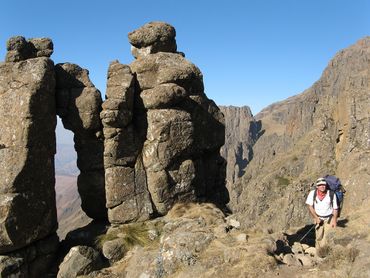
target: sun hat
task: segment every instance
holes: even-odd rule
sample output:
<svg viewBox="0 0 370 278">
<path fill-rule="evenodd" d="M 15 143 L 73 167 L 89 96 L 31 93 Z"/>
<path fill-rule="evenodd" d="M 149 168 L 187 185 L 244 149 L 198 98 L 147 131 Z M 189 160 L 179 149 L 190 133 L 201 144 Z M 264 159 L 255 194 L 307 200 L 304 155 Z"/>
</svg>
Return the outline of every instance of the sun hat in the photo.
<svg viewBox="0 0 370 278">
<path fill-rule="evenodd" d="M 319 178 L 316 182 L 316 186 L 323 185 L 327 185 L 327 183 L 325 179 L 323 178 Z"/>
</svg>

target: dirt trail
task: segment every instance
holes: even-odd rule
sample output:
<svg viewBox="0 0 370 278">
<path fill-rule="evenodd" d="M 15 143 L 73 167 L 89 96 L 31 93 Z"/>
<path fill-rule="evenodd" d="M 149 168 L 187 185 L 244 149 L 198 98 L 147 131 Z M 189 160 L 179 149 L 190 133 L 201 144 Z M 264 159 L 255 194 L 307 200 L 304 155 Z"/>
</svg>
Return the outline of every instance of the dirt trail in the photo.
<svg viewBox="0 0 370 278">
<path fill-rule="evenodd" d="M 318 277 L 322 278 L 329 277 L 342 278 L 346 277 L 357 278 L 370 278 L 370 206 L 363 206 L 364 209 L 359 210 L 349 215 L 345 218 L 341 218 L 335 231 L 334 243 L 327 257 L 317 263 L 313 266 L 289 266 L 285 264 L 278 265 L 278 268 L 260 276 L 263 277 L 301 278 L 313 278 Z M 309 226 L 296 230 L 299 233 L 288 235 L 289 243 L 291 245 L 300 239 L 304 232 L 308 230 Z M 310 233 L 305 240 L 309 245 L 313 245 L 312 241 L 314 235 Z"/>
</svg>

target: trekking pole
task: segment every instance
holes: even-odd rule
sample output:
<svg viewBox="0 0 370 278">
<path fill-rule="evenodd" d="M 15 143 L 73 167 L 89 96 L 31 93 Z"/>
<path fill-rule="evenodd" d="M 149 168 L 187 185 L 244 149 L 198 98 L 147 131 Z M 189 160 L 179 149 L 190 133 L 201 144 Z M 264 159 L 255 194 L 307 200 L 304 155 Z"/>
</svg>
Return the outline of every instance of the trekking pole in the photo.
<svg viewBox="0 0 370 278">
<path fill-rule="evenodd" d="M 311 231 L 315 226 L 315 224 L 312 225 L 312 226 L 300 240 L 299 242 L 301 243 L 301 242 Z"/>
</svg>

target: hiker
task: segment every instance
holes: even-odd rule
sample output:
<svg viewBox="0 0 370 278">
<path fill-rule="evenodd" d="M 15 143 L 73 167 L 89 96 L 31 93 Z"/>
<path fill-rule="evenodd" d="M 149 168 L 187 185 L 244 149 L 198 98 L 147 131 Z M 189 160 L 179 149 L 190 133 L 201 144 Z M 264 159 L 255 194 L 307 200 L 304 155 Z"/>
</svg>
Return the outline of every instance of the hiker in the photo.
<svg viewBox="0 0 370 278">
<path fill-rule="evenodd" d="M 316 188 L 310 192 L 306 200 L 306 204 L 308 205 L 309 211 L 316 225 L 315 229 L 316 235 L 316 244 L 315 246 L 319 256 L 320 250 L 325 250 L 323 249 L 327 244 L 327 236 L 330 230 L 337 226 L 338 210 L 338 205 L 337 198 L 331 194 L 326 181 L 324 178 L 321 178 L 316 181 L 315 186 Z"/>
</svg>

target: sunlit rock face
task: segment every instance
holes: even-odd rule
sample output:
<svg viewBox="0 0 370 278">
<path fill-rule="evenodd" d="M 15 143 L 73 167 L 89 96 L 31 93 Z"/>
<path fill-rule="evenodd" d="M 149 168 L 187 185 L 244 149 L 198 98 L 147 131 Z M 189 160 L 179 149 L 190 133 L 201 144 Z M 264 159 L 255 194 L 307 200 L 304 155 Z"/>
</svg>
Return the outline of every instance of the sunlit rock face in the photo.
<svg viewBox="0 0 370 278">
<path fill-rule="evenodd" d="M 339 52 L 329 63 L 319 80 L 301 94 L 295 96 L 269 106 L 255 116 L 259 129 L 256 140 L 252 145 L 253 155 L 246 168 L 243 177 L 233 184 L 234 193 L 231 203 L 231 208 L 240 218 L 241 223 L 246 226 L 259 225 L 264 228 L 267 224 L 277 230 L 289 227 L 302 225 L 310 221 L 304 202 L 312 183 L 319 177 L 329 174 L 335 174 L 340 178 L 348 193 L 345 200 L 344 213 L 350 213 L 368 205 L 369 188 L 370 114 L 370 99 L 369 95 L 370 77 L 370 38 L 366 37 L 350 47 Z"/>
<path fill-rule="evenodd" d="M 228 193 L 225 186 L 225 161 L 219 154 L 220 147 L 224 144 L 224 120 L 223 115 L 213 101 L 209 100 L 204 93 L 202 74 L 196 66 L 185 59 L 183 54 L 176 52 L 175 30 L 172 26 L 161 22 L 152 22 L 129 34 L 130 42 L 133 46 L 133 54 L 137 59 L 129 65 L 124 65 L 116 61 L 111 64 L 108 73 L 107 93 L 101 117 L 104 128 L 105 144 L 104 160 L 106 181 L 106 191 L 109 220 L 113 223 L 121 223 L 149 219 L 152 215 L 165 214 L 177 202 L 210 200 L 224 206 L 228 199 Z"/>
<path fill-rule="evenodd" d="M 55 106 L 55 78 L 53 61 L 48 58 L 52 52 L 52 42 L 48 39 L 32 40 L 28 41 L 22 37 L 15 37 L 8 40 L 6 62 L 0 64 L 0 254 L 16 250 L 54 233 L 57 227 L 54 182 L 55 184 L 54 167 L 56 113 Z M 36 41 L 43 45 L 41 41 L 49 42 L 49 48 L 42 46 L 45 53 L 39 53 L 40 46 L 32 41 Z"/>
</svg>

